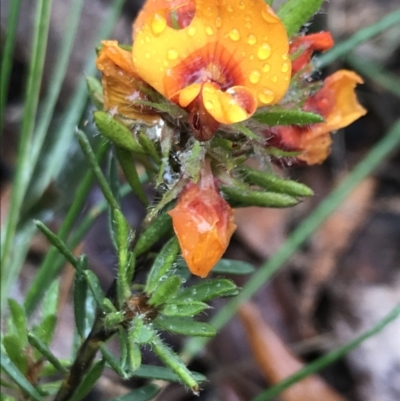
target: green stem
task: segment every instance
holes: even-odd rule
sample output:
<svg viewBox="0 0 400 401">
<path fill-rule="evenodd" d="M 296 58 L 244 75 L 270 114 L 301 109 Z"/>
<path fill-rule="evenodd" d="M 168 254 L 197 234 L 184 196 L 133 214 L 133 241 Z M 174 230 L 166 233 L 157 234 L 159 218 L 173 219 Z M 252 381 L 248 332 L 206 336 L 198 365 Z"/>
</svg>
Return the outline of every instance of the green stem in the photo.
<svg viewBox="0 0 400 401">
<path fill-rule="evenodd" d="M 400 303 L 395 308 L 372 328 L 353 340 L 308 364 L 304 367 L 274 386 L 263 392 L 251 400 L 254 401 L 265 401 L 273 399 L 290 386 L 295 383 L 314 373 L 319 371 L 334 362 L 341 358 L 354 349 L 367 339 L 377 334 L 385 328 L 388 324 L 392 322 L 400 316 Z"/>
<path fill-rule="evenodd" d="M 7 270 L 12 256 L 12 247 L 26 187 L 30 178 L 28 174 L 30 163 L 31 139 L 34 126 L 42 78 L 49 26 L 52 1 L 48 0 L 38 0 L 36 9 L 35 26 L 33 39 L 32 54 L 27 86 L 25 103 L 19 145 L 15 177 L 13 183 L 9 212 L 2 238 L 1 260 L 1 264 L 5 277 L 10 274 Z"/>
<path fill-rule="evenodd" d="M 392 12 L 377 22 L 360 30 L 354 34 L 348 39 L 335 46 L 334 48 L 318 58 L 317 63 L 318 67 L 322 68 L 328 65 L 332 62 L 341 57 L 343 57 L 350 53 L 355 47 L 384 31 L 400 23 L 400 8 L 399 10 Z"/>
<path fill-rule="evenodd" d="M 18 26 L 18 19 L 20 11 L 21 0 L 15 0 L 10 3 L 10 10 L 7 19 L 6 37 L 1 62 L 0 85 L 0 133 L 2 133 L 4 118 L 4 111 L 6 103 L 9 85 L 9 81 L 10 73 L 12 68 L 16 34 Z"/>
<path fill-rule="evenodd" d="M 314 212 L 306 219 L 300 225 L 280 248 L 249 280 L 243 288 L 239 295 L 230 301 L 212 318 L 210 323 L 219 331 L 234 315 L 240 305 L 252 297 L 281 267 L 293 254 L 337 208 L 356 186 L 367 176 L 400 145 L 400 120 L 398 120 L 389 131 L 384 138 L 381 139 L 367 155 L 354 169 L 331 193 L 325 200 L 321 202 Z M 183 353 L 186 358 L 190 358 L 197 354 L 207 342 L 207 339 L 201 339 L 197 338 L 189 341 L 184 348 Z"/>
</svg>

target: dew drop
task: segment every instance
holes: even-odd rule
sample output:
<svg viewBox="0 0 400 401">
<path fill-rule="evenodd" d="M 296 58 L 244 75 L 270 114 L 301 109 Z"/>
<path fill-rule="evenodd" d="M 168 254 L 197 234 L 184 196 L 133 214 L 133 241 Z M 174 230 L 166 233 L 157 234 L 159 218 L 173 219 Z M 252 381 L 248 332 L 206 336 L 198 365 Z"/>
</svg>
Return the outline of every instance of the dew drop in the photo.
<svg viewBox="0 0 400 401">
<path fill-rule="evenodd" d="M 238 30 L 237 29 L 233 29 L 229 32 L 229 36 L 231 40 L 235 41 L 239 41 L 240 39 L 240 34 Z"/>
<path fill-rule="evenodd" d="M 165 67 L 168 67 L 169 65 L 168 61 L 166 60 L 164 60 L 163 63 Z"/>
<path fill-rule="evenodd" d="M 250 55 L 249 58 L 252 62 L 254 59 L 254 55 Z"/>
<path fill-rule="evenodd" d="M 288 60 L 288 56 L 286 53 L 282 55 L 282 59 L 285 61 Z"/>
<path fill-rule="evenodd" d="M 151 39 L 149 36 L 146 36 L 145 38 L 145 42 L 148 43 L 150 43 Z"/>
<path fill-rule="evenodd" d="M 219 28 L 222 26 L 222 19 L 219 17 L 217 17 L 215 21 L 215 25 L 218 29 Z"/>
<path fill-rule="evenodd" d="M 252 26 L 251 22 L 246 22 L 245 25 L 246 28 L 251 29 L 252 27 Z"/>
<path fill-rule="evenodd" d="M 240 8 L 241 10 L 245 9 L 245 4 L 242 0 L 239 4 L 238 8 L 239 6 L 239 10 Z"/>
<path fill-rule="evenodd" d="M 213 109 L 213 103 L 210 101 L 206 101 L 205 103 L 205 107 L 208 111 L 209 110 Z"/>
<path fill-rule="evenodd" d="M 252 70 L 249 75 L 249 79 L 252 84 L 256 84 L 260 81 L 261 75 L 259 71 L 257 70 Z"/>
<path fill-rule="evenodd" d="M 272 77 L 272 82 L 276 83 L 278 81 L 278 77 L 279 76 L 275 75 Z"/>
<path fill-rule="evenodd" d="M 269 22 L 270 23 L 277 23 L 278 21 L 278 20 L 274 13 L 273 13 L 268 9 L 264 9 L 261 14 L 265 21 Z"/>
<path fill-rule="evenodd" d="M 258 49 L 257 55 L 260 60 L 265 60 L 269 58 L 271 54 L 271 48 L 269 44 L 265 43 L 262 43 Z"/>
<path fill-rule="evenodd" d="M 213 29 L 209 26 L 207 26 L 206 29 L 205 28 L 207 34 L 211 36 L 212 34 L 213 36 Z"/>
<path fill-rule="evenodd" d="M 187 32 L 188 36 L 193 37 L 196 33 L 196 28 L 193 26 L 192 26 L 188 28 Z"/>
<path fill-rule="evenodd" d="M 281 69 L 282 73 L 287 73 L 289 70 L 289 65 L 288 63 L 284 63 Z"/>
<path fill-rule="evenodd" d="M 151 55 L 149 52 L 146 52 L 145 54 L 145 58 L 148 59 L 150 59 Z"/>
<path fill-rule="evenodd" d="M 179 53 L 174 49 L 171 49 L 167 51 L 167 58 L 170 60 L 174 60 L 178 58 Z"/>
<path fill-rule="evenodd" d="M 251 34 L 249 34 L 247 38 L 247 43 L 250 45 L 254 45 L 257 41 L 257 39 L 255 35 Z"/>
<path fill-rule="evenodd" d="M 258 95 L 259 100 L 263 103 L 265 104 L 269 104 L 273 101 L 275 96 L 273 92 L 271 91 L 272 90 L 266 89 Z"/>
<path fill-rule="evenodd" d="M 167 25 L 167 22 L 165 18 L 161 15 L 157 13 L 156 13 L 153 18 L 151 24 L 151 28 L 152 32 L 156 35 L 158 35 L 164 31 Z"/>
<path fill-rule="evenodd" d="M 241 55 L 243 58 L 246 57 L 246 53 L 247 52 L 243 51 L 242 50 Z"/>
<path fill-rule="evenodd" d="M 233 12 L 233 7 L 230 5 L 227 6 L 227 11 L 229 12 Z"/>
<path fill-rule="evenodd" d="M 269 72 L 271 68 L 270 64 L 266 63 L 265 63 L 262 68 L 262 71 L 265 72 Z"/>
</svg>

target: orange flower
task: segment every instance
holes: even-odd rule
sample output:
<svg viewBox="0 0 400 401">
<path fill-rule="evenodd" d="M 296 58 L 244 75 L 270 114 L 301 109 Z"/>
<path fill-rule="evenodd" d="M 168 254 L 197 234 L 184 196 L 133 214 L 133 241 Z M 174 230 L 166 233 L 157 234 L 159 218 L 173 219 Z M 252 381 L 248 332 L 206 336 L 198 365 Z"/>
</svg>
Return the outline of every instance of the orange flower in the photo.
<svg viewBox="0 0 400 401">
<path fill-rule="evenodd" d="M 326 79 L 321 89 L 307 100 L 304 107 L 304 111 L 314 112 L 323 116 L 326 121 L 322 123 L 313 124 L 308 126 L 279 126 L 271 128 L 267 134 L 272 134 L 272 137 L 268 139 L 268 144 L 286 150 L 299 151 L 302 153 L 298 156 L 299 162 L 304 162 L 310 165 L 323 162 L 329 154 L 329 150 L 331 143 L 330 132 L 347 126 L 362 116 L 366 114 L 366 110 L 359 104 L 354 90 L 356 85 L 363 82 L 362 78 L 352 71 L 344 70 L 339 70 Z"/>
<path fill-rule="evenodd" d="M 200 140 L 209 140 L 220 123 L 230 124 L 242 121 L 250 117 L 258 107 L 274 104 L 281 100 L 288 88 L 291 71 L 291 66 L 288 56 L 288 38 L 283 24 L 268 5 L 262 0 L 232 0 L 228 2 L 215 0 L 147 0 L 134 25 L 133 59 L 138 75 L 164 96 L 189 111 L 191 123 L 195 137 Z"/>
<path fill-rule="evenodd" d="M 96 61 L 97 68 L 103 73 L 102 82 L 104 98 L 104 109 L 114 114 L 118 114 L 126 118 L 141 121 L 151 125 L 155 124 L 159 119 L 158 115 L 149 108 L 134 102 L 147 99 L 140 89 L 147 84 L 140 79 L 135 70 L 132 60 L 131 53 L 119 47 L 117 41 L 102 41 L 102 47 Z"/>
<path fill-rule="evenodd" d="M 294 75 L 307 67 L 306 72 L 311 72 L 310 60 L 312 56 L 315 51 L 326 51 L 331 48 L 334 44 L 334 42 L 330 32 L 321 32 L 313 34 L 296 37 L 290 45 L 290 49 L 289 53 L 295 56 L 295 58 L 292 62 L 292 75 Z"/>
<path fill-rule="evenodd" d="M 222 198 L 214 181 L 211 171 L 208 174 L 203 171 L 202 176 L 198 184 L 189 182 L 180 196 L 176 207 L 168 213 L 172 218 L 174 230 L 177 236 L 182 251 L 182 255 L 186 262 L 192 274 L 205 278 L 222 256 L 229 244 L 230 239 L 236 228 L 233 216 L 233 211 L 227 202 Z"/>
</svg>

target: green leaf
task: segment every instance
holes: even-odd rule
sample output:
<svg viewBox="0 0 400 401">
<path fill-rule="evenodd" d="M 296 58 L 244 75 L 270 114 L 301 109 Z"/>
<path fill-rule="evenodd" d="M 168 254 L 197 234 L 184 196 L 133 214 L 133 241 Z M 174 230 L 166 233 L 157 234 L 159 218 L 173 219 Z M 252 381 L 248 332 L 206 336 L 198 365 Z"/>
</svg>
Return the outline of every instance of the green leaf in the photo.
<svg viewBox="0 0 400 401">
<path fill-rule="evenodd" d="M 138 175 L 134 160 L 133 153 L 121 147 L 117 146 L 115 148 L 116 155 L 119 162 L 123 171 L 127 181 L 135 194 L 142 203 L 142 204 L 146 206 L 149 204 L 148 200 L 141 183 Z"/>
<path fill-rule="evenodd" d="M 103 359 L 94 364 L 89 371 L 85 376 L 73 396 L 68 399 L 68 401 L 79 401 L 83 399 L 90 391 L 94 386 L 97 381 L 101 376 L 105 366 L 105 360 Z"/>
<path fill-rule="evenodd" d="M 17 368 L 6 354 L 0 349 L 0 364 L 1 368 L 10 378 L 12 380 L 27 394 L 35 401 L 44 401 L 40 394 L 37 391 L 25 377 L 23 373 Z"/>
<path fill-rule="evenodd" d="M 139 131 L 137 135 L 139 143 L 140 143 L 141 147 L 145 150 L 148 155 L 150 155 L 154 162 L 159 166 L 161 165 L 161 158 L 159 153 L 154 143 L 145 132 Z"/>
<path fill-rule="evenodd" d="M 151 305 L 158 306 L 168 301 L 169 299 L 174 297 L 178 291 L 181 285 L 181 278 L 176 275 L 169 277 L 158 285 L 148 302 L 150 306 Z"/>
<path fill-rule="evenodd" d="M 147 228 L 140 236 L 135 246 L 134 251 L 137 257 L 141 255 L 147 251 L 168 233 L 172 231 L 172 221 L 170 216 L 165 212 L 157 216 L 157 217 Z"/>
<path fill-rule="evenodd" d="M 280 18 L 286 29 L 289 38 L 298 32 L 303 25 L 319 10 L 324 0 L 289 0 L 281 6 L 277 13 L 278 17 Z"/>
<path fill-rule="evenodd" d="M 152 345 L 152 349 L 165 365 L 172 369 L 185 385 L 187 385 L 195 394 L 199 394 L 199 386 L 196 380 L 193 375 L 172 349 L 165 344 L 163 342 L 156 334 L 153 339 Z"/>
<path fill-rule="evenodd" d="M 159 316 L 154 320 L 154 324 L 159 327 L 163 330 L 171 332 L 188 336 L 208 337 L 212 337 L 216 335 L 216 331 L 214 327 L 207 323 L 194 321 L 194 320 L 190 318 L 168 317 L 163 316 Z"/>
<path fill-rule="evenodd" d="M 46 315 L 48 316 L 44 317 L 40 325 L 36 327 L 35 331 L 41 339 L 45 344 L 49 344 L 51 341 L 53 337 L 56 326 L 57 320 L 57 316 L 55 315 Z"/>
<path fill-rule="evenodd" d="M 52 353 L 50 349 L 39 337 L 35 332 L 32 331 L 28 333 L 28 335 L 29 343 L 39 351 L 55 368 L 61 372 L 66 373 L 68 370 L 61 364 L 56 356 Z"/>
<path fill-rule="evenodd" d="M 131 324 L 131 329 L 130 327 L 129 335 L 130 341 L 140 344 L 148 344 L 152 339 L 154 332 L 145 322 L 143 316 L 139 315 L 134 318 Z"/>
<path fill-rule="evenodd" d="M 257 206 L 264 207 L 283 208 L 297 205 L 300 202 L 295 198 L 288 195 L 271 192 L 246 189 L 242 187 L 220 187 L 230 205 L 234 207 L 238 207 Z"/>
<path fill-rule="evenodd" d="M 105 310 L 104 303 L 103 305 L 104 299 L 104 294 L 99 281 L 96 275 L 93 271 L 89 270 L 85 270 L 83 273 L 84 275 L 90 290 L 97 304 L 100 309 Z"/>
<path fill-rule="evenodd" d="M 314 194 L 312 190 L 305 185 L 295 181 L 283 179 L 273 174 L 260 171 L 254 169 L 248 166 L 242 166 L 238 169 L 243 175 L 244 180 L 251 184 L 255 184 L 268 190 L 268 191 L 286 194 L 297 197 L 299 196 L 304 197 L 312 196 Z"/>
<path fill-rule="evenodd" d="M 237 275 L 244 275 L 251 274 L 255 270 L 254 266 L 246 262 L 241 261 L 237 260 L 225 259 L 221 259 L 215 266 L 212 270 L 212 273 L 232 274 Z"/>
<path fill-rule="evenodd" d="M 91 76 L 87 76 L 86 78 L 86 82 L 89 95 L 92 102 L 98 110 L 103 110 L 104 97 L 103 96 L 103 88 L 101 82 L 96 78 Z"/>
<path fill-rule="evenodd" d="M 124 379 L 127 379 L 129 376 L 124 370 L 122 366 L 123 365 L 120 360 L 116 358 L 113 354 L 108 348 L 105 343 L 100 343 L 99 347 L 104 359 L 113 370 Z"/>
<path fill-rule="evenodd" d="M 198 283 L 178 293 L 178 295 L 171 302 L 177 302 L 181 301 L 184 302 L 201 301 L 206 302 L 218 297 L 225 296 L 230 296 L 237 295 L 238 289 L 236 285 L 231 281 L 227 279 L 214 279 L 210 280 L 202 280 Z"/>
<path fill-rule="evenodd" d="M 28 340 L 27 339 L 27 318 L 25 308 L 16 301 L 12 299 L 8 299 L 9 308 L 10 308 L 12 328 L 11 332 L 15 334 L 18 338 L 20 343 L 20 347 L 23 348 L 27 345 Z"/>
<path fill-rule="evenodd" d="M 287 109 L 277 106 L 269 108 L 268 110 L 258 112 L 252 117 L 259 122 L 267 125 L 271 127 L 279 125 L 304 125 L 311 124 L 320 123 L 325 121 L 321 115 L 311 112 L 307 112 L 300 110 Z"/>
<path fill-rule="evenodd" d="M 79 334 L 83 339 L 87 331 L 86 320 L 86 313 L 85 308 L 86 300 L 88 293 L 88 284 L 85 276 L 80 274 L 76 274 L 74 280 L 74 288 L 73 292 L 74 304 L 74 308 L 75 324 Z"/>
<path fill-rule="evenodd" d="M 128 339 L 127 343 L 128 351 L 128 366 L 129 372 L 133 372 L 139 368 L 141 364 L 142 358 L 142 357 L 139 345 L 133 341 L 131 340 L 133 340 L 130 336 L 132 331 L 128 331 Z"/>
<path fill-rule="evenodd" d="M 137 377 L 141 378 L 157 380 L 163 380 L 171 382 L 181 382 L 180 377 L 168 368 L 158 366 L 146 365 L 142 364 L 133 374 L 133 377 Z M 207 380 L 205 376 L 199 373 L 195 372 L 191 372 L 192 375 L 197 382 L 203 382 Z"/>
<path fill-rule="evenodd" d="M 161 311 L 164 316 L 171 317 L 192 317 L 196 315 L 209 308 L 207 304 L 203 302 L 198 301 L 187 302 L 173 303 L 165 305 Z"/>
<path fill-rule="evenodd" d="M 28 361 L 27 356 L 25 352 L 25 349 L 21 347 L 20 339 L 17 335 L 13 334 L 3 335 L 2 344 L 9 358 L 19 371 L 26 375 L 28 367 Z"/>
<path fill-rule="evenodd" d="M 175 236 L 166 243 L 158 254 L 155 260 L 147 278 L 145 290 L 146 294 L 151 294 L 157 287 L 160 283 L 160 280 L 167 275 L 177 257 L 179 250 L 179 245 Z"/>
<path fill-rule="evenodd" d="M 154 384 L 148 384 L 144 386 L 134 390 L 123 396 L 111 399 L 110 401 L 149 401 L 153 399 L 159 392 L 160 388 Z"/>
<path fill-rule="evenodd" d="M 259 141 L 264 139 L 251 131 L 251 130 L 241 123 L 236 123 L 234 126 L 238 131 L 244 135 L 249 139 Z"/>
<path fill-rule="evenodd" d="M 132 151 L 136 153 L 144 154 L 146 153 L 135 138 L 133 134 L 122 124 L 113 118 L 112 116 L 105 112 L 101 111 L 94 112 L 94 121 L 101 134 L 113 142 L 117 145 L 125 149 Z"/>
<path fill-rule="evenodd" d="M 111 191 L 118 204 L 120 204 L 120 185 L 118 173 L 118 169 L 116 161 L 114 156 L 112 152 L 108 153 L 107 168 L 107 173 L 106 177 Z M 115 249 L 117 250 L 118 248 L 116 240 L 116 232 L 114 212 L 114 208 L 108 207 L 107 213 L 108 215 L 109 230 L 112 242 Z"/>
</svg>

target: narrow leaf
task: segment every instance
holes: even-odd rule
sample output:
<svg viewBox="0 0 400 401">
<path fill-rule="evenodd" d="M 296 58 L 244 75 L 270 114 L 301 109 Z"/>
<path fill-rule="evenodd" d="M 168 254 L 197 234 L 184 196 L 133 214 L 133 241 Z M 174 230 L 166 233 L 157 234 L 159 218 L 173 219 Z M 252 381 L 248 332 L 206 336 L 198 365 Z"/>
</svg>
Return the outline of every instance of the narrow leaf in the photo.
<svg viewBox="0 0 400 401">
<path fill-rule="evenodd" d="M 6 354 L 0 349 L 0 364 L 1 368 L 10 378 L 12 380 L 27 394 L 35 401 L 43 401 L 43 399 L 37 391 L 25 377 L 12 362 Z"/>
<path fill-rule="evenodd" d="M 163 380 L 171 382 L 181 382 L 180 377 L 168 368 L 158 366 L 146 365 L 143 364 L 133 373 L 133 377 L 137 377 L 141 378 L 157 380 Z M 195 372 L 191 372 L 194 378 L 198 382 L 203 382 L 207 380 L 205 376 L 199 373 Z"/>
<path fill-rule="evenodd" d="M 324 122 L 323 117 L 318 114 L 310 112 L 300 111 L 302 110 L 285 109 L 279 106 L 275 106 L 270 108 L 266 111 L 259 112 L 251 117 L 259 122 L 267 125 L 271 127 L 279 125 L 302 125 L 319 123 Z"/>
<path fill-rule="evenodd" d="M 55 315 L 47 315 L 42 321 L 41 323 L 35 330 L 38 335 L 45 344 L 49 344 L 51 341 L 53 337 L 55 331 L 57 320 L 57 316 Z"/>
<path fill-rule="evenodd" d="M 188 336 L 211 337 L 216 336 L 216 331 L 214 327 L 207 323 L 195 321 L 189 318 L 169 317 L 162 316 L 158 316 L 154 322 L 157 326 L 166 331 L 170 331 L 171 332 Z"/>
<path fill-rule="evenodd" d="M 192 317 L 196 315 L 209 308 L 209 307 L 206 303 L 197 301 L 190 302 L 184 302 L 173 304 L 168 304 L 164 306 L 161 312 L 166 316 L 171 317 Z"/>
<path fill-rule="evenodd" d="M 246 189 L 239 187 L 220 187 L 221 190 L 225 195 L 231 206 L 238 207 L 256 206 L 280 208 L 289 207 L 297 205 L 300 202 L 295 198 L 288 195 L 271 192 Z"/>
<path fill-rule="evenodd" d="M 157 287 L 148 302 L 151 305 L 157 306 L 161 305 L 171 298 L 175 296 L 179 289 L 181 285 L 181 279 L 178 275 L 174 275 L 161 282 Z"/>
<path fill-rule="evenodd" d="M 129 377 L 122 367 L 122 365 L 123 365 L 119 359 L 117 359 L 104 343 L 100 343 L 100 350 L 102 354 L 104 359 L 113 370 L 124 379 L 126 379 Z"/>
<path fill-rule="evenodd" d="M 148 384 L 144 386 L 134 390 L 123 396 L 111 399 L 110 401 L 149 401 L 153 399 L 159 392 L 160 388 L 154 384 Z"/>
<path fill-rule="evenodd" d="M 73 296 L 74 300 L 74 308 L 75 324 L 79 334 L 83 339 L 87 331 L 86 322 L 86 313 L 85 308 L 86 300 L 88 293 L 88 284 L 86 278 L 80 274 L 75 275 L 74 284 Z"/>
<path fill-rule="evenodd" d="M 154 143 L 145 132 L 138 132 L 138 139 L 140 144 L 149 156 L 150 155 L 153 160 L 157 165 L 161 165 L 161 158 L 158 152 Z"/>
<path fill-rule="evenodd" d="M 145 154 L 145 152 L 134 137 L 134 135 L 122 124 L 113 118 L 112 116 L 105 112 L 101 111 L 94 112 L 94 121 L 101 134 L 113 142 L 117 145 L 125 149 L 132 151 L 136 153 Z"/>
<path fill-rule="evenodd" d="M 21 346 L 19 338 L 14 334 L 8 334 L 3 336 L 2 341 L 2 345 L 8 356 L 17 369 L 26 375 L 28 367 L 28 360 L 25 351 Z"/>
<path fill-rule="evenodd" d="M 128 339 L 127 343 L 128 349 L 128 360 L 129 372 L 133 372 L 139 368 L 141 364 L 142 358 L 140 348 L 138 344 L 131 340 L 130 336 L 130 332 L 128 332 Z"/>
<path fill-rule="evenodd" d="M 278 10 L 277 14 L 281 20 L 285 27 L 288 35 L 290 37 L 297 33 L 300 29 L 320 8 L 324 0 L 289 0 Z"/>
<path fill-rule="evenodd" d="M 11 316 L 12 328 L 11 332 L 15 333 L 19 340 L 21 348 L 24 348 L 27 344 L 28 340 L 27 339 L 27 318 L 25 308 L 16 301 L 12 299 L 9 299 L 8 302 L 10 310 Z"/>
<path fill-rule="evenodd" d="M 135 194 L 142 203 L 142 204 L 146 206 L 149 204 L 148 200 L 141 183 L 137 172 L 132 152 L 116 145 L 115 149 L 117 157 L 125 176 L 127 181 Z"/>
<path fill-rule="evenodd" d="M 212 273 L 226 274 L 241 275 L 251 274 L 255 270 L 254 266 L 249 263 L 237 260 L 225 259 L 221 259 L 215 266 L 212 271 Z"/>
<path fill-rule="evenodd" d="M 104 294 L 99 281 L 96 275 L 93 271 L 89 270 L 85 270 L 83 274 L 84 274 L 86 280 L 90 290 L 93 296 L 97 303 L 98 307 L 104 310 Z"/>
<path fill-rule="evenodd" d="M 87 76 L 86 78 L 86 82 L 89 95 L 92 102 L 98 110 L 103 110 L 104 97 L 103 96 L 103 88 L 101 82 L 96 78 L 91 76 Z"/>
<path fill-rule="evenodd" d="M 218 297 L 225 296 L 230 296 L 238 294 L 238 289 L 236 285 L 231 281 L 226 279 L 214 279 L 212 280 L 203 280 L 196 284 L 179 292 L 177 296 L 173 300 L 173 302 L 183 301 L 190 302 L 195 301 L 199 301 L 206 302 Z"/>
</svg>

